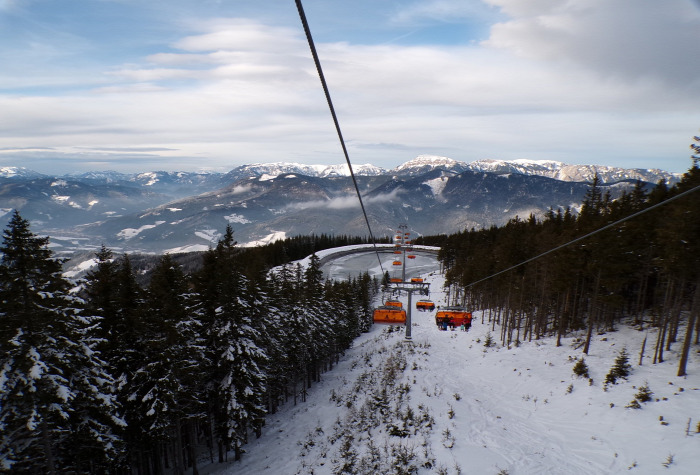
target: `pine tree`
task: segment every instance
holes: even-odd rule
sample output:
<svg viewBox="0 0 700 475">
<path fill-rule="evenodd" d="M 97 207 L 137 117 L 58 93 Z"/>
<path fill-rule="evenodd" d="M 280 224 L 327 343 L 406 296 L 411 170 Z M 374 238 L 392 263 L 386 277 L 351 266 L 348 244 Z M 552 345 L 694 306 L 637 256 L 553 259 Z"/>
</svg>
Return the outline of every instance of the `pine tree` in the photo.
<svg viewBox="0 0 700 475">
<path fill-rule="evenodd" d="M 104 471 L 110 459 L 115 458 L 120 444 L 112 429 L 121 424 L 114 398 L 108 390 L 114 380 L 104 370 L 89 334 L 90 319 L 77 318 L 77 301 L 68 294 L 70 283 L 62 277 L 62 262 L 54 258 L 48 246 L 48 238 L 38 237 L 30 231 L 28 222 L 15 210 L 3 237 L 0 277 L 0 424 L 4 436 L 0 440 L 0 459 L 4 469 L 19 472 L 43 473 Z"/>
<path fill-rule="evenodd" d="M 588 367 L 589 366 L 585 363 L 585 359 L 583 357 L 579 359 L 578 358 L 576 363 L 573 368 L 573 373 L 581 377 L 589 378 Z"/>
<path fill-rule="evenodd" d="M 233 447 L 236 461 L 242 456 L 242 446 L 247 442 L 248 430 L 260 425 L 264 413 L 267 377 L 264 371 L 267 355 L 264 349 L 262 336 L 255 328 L 252 319 L 265 305 L 257 301 L 261 294 L 240 271 L 240 263 L 236 260 L 237 251 L 232 228 L 228 225 L 224 236 L 218 243 L 216 249 L 208 252 L 198 279 L 200 305 L 205 319 L 207 342 L 211 364 L 208 375 L 210 400 L 209 408 L 214 420 L 214 425 L 219 447 L 219 460 L 223 461 L 225 451 Z"/>
<path fill-rule="evenodd" d="M 629 363 L 629 357 L 627 353 L 626 348 L 622 348 L 619 353 L 612 368 L 610 370 L 606 376 L 605 385 L 612 384 L 616 384 L 618 379 L 626 379 L 631 372 L 631 366 Z"/>
<path fill-rule="evenodd" d="M 144 318 L 146 323 L 145 335 L 147 342 L 145 358 L 141 367 L 136 373 L 131 388 L 133 392 L 129 399 L 141 402 L 140 411 L 144 424 L 143 428 L 154 441 L 169 443 L 172 447 L 174 473 L 183 473 L 187 464 L 186 453 L 190 461 L 195 461 L 193 434 L 196 423 L 204 419 L 205 400 L 199 396 L 203 393 L 203 378 L 199 378 L 200 368 L 205 367 L 203 346 L 198 335 L 202 326 L 191 309 L 188 283 L 180 267 L 174 263 L 169 255 L 164 255 L 153 271 L 145 302 L 146 310 Z"/>
<path fill-rule="evenodd" d="M 97 264 L 96 268 L 87 274 L 84 286 L 85 303 L 82 313 L 85 318 L 96 318 L 95 334 L 99 340 L 97 347 L 110 373 L 114 377 L 116 398 L 121 408 L 126 425 L 120 432 L 126 446 L 127 459 L 114 461 L 113 466 L 123 468 L 128 466 L 135 467 L 144 459 L 141 455 L 149 451 L 144 436 L 145 430 L 137 401 L 131 399 L 135 375 L 143 363 L 145 354 L 145 328 L 142 316 L 144 303 L 142 290 L 136 281 L 128 255 L 115 259 L 112 252 L 104 247 L 96 254 Z"/>
</svg>

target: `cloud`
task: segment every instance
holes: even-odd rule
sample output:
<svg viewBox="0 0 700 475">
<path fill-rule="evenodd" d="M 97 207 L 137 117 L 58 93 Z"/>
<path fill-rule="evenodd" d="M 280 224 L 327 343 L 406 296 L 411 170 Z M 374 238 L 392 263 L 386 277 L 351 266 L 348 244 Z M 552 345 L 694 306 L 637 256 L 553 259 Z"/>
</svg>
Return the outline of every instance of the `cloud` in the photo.
<svg viewBox="0 0 700 475">
<path fill-rule="evenodd" d="M 697 92 L 700 62 L 689 59 L 700 43 L 699 11 L 687 1 L 615 0 L 568 1 L 550 0 L 486 0 L 487 7 L 458 1 L 416 2 L 393 18 L 394 22 L 444 21 L 479 15 L 500 15 L 487 40 L 479 44 L 440 45 L 356 44 L 348 42 L 320 42 L 316 44 L 353 163 L 372 163 L 390 168 L 421 153 L 437 153 L 466 161 L 483 158 L 554 159 L 570 163 L 632 164 L 683 171 L 689 165 L 687 145 L 700 120 Z M 191 169 L 206 166 L 232 168 L 243 163 L 290 161 L 306 163 L 340 163 L 344 160 L 321 87 L 301 29 L 267 24 L 259 20 L 239 18 L 190 22 L 180 38 L 145 55 L 140 62 L 118 63 L 62 93 L 0 95 L 0 148 L 17 150 L 2 154 L 3 160 L 31 160 L 25 166 L 49 164 L 47 153 L 40 156 L 20 148 L 49 149 L 57 161 L 75 156 L 74 167 L 119 160 L 122 167 Z M 134 158 L 137 151 L 149 152 L 148 161 Z M 677 163 L 670 168 L 664 160 L 675 155 Z M 65 83 L 76 84 L 80 74 Z"/>
<path fill-rule="evenodd" d="M 253 185 L 249 184 L 244 184 L 246 185 L 240 185 L 234 186 L 231 192 L 232 195 L 235 195 L 245 193 L 251 190 Z"/>
<path fill-rule="evenodd" d="M 285 207 L 285 210 L 327 209 L 335 210 L 350 209 L 361 209 L 356 195 L 346 195 L 348 196 L 336 197 L 326 200 L 317 200 L 294 203 L 291 203 Z M 363 201 L 366 205 L 369 204 L 383 203 L 395 201 L 402 190 L 397 188 L 389 193 L 380 194 L 369 197 L 363 197 Z"/>
<path fill-rule="evenodd" d="M 669 0 L 662 2 L 654 0 L 608 0 L 572 1 L 542 0 L 523 2 L 516 0 L 485 0 L 512 17 L 492 27 L 490 38 L 483 43 L 487 46 L 511 51 L 522 57 L 540 60 L 573 63 L 603 76 L 619 77 L 626 81 L 637 81 L 647 78 L 659 80 L 668 85 L 697 88 L 700 83 L 697 56 L 697 46 L 700 42 L 700 11 L 687 0 Z"/>
</svg>

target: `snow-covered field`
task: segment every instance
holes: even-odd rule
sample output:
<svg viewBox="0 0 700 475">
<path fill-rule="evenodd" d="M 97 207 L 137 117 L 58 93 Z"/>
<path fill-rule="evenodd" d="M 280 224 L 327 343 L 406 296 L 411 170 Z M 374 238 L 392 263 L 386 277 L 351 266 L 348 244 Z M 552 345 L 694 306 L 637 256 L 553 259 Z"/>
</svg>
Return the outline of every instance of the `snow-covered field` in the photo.
<svg viewBox="0 0 700 475">
<path fill-rule="evenodd" d="M 554 339 L 526 342 L 517 347 L 484 346 L 489 332 L 497 341 L 499 329 L 491 327 L 478 312 L 470 331 L 441 331 L 434 325 L 434 313 L 413 311 L 412 341 L 405 341 L 403 327 L 376 326 L 358 339 L 338 365 L 311 388 L 306 402 L 288 403 L 278 414 L 270 415 L 261 439 L 252 439 L 241 462 L 204 467 L 199 473 L 246 474 L 332 474 L 336 473 L 500 474 L 700 474 L 700 355 L 695 347 L 692 351 L 687 377 L 676 377 L 681 342 L 675 343 L 662 364 L 651 365 L 656 329 L 642 331 L 626 328 L 595 336 L 586 361 L 592 381 L 573 375 L 574 359 L 583 356 L 579 342 L 585 335 L 571 335 L 557 348 Z M 603 382 L 623 346 L 628 350 L 632 371 L 630 377 L 604 391 Z M 438 305 L 446 305 L 441 275 L 424 276 L 432 285 L 431 299 Z M 626 407 L 645 383 L 653 393 L 652 400 L 635 409 Z M 643 365 L 638 365 L 643 337 L 648 336 Z"/>
</svg>

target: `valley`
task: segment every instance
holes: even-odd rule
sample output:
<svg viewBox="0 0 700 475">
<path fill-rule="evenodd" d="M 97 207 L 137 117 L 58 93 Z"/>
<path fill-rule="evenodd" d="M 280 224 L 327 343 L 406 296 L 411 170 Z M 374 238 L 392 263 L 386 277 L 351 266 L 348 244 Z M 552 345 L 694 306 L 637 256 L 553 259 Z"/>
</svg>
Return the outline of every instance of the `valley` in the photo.
<svg viewBox="0 0 700 475">
<path fill-rule="evenodd" d="M 227 173 L 150 172 L 131 175 L 109 172 L 49 177 L 18 168 L 5 167 L 0 174 L 0 209 L 7 217 L 12 209 L 18 209 L 38 232 L 51 236 L 52 249 L 63 255 L 98 249 L 103 244 L 118 252 L 154 253 L 158 254 L 203 251 L 216 244 L 227 224 L 232 226 L 241 245 L 256 245 L 289 236 L 316 234 L 366 236 L 366 226 L 346 167 L 274 163 L 241 166 Z M 357 166 L 356 175 L 376 237 L 390 237 L 395 222 L 406 222 L 417 235 L 457 232 L 503 224 L 515 217 L 541 216 L 550 209 L 576 212 L 593 176 L 598 175 L 602 182 L 602 189 L 614 198 L 633 188 L 638 179 L 647 190 L 660 180 L 672 185 L 679 177 L 659 170 L 629 170 L 604 167 L 567 165 L 559 162 L 481 160 L 469 164 L 444 157 L 420 156 L 391 170 L 385 170 L 368 164 Z"/>
</svg>

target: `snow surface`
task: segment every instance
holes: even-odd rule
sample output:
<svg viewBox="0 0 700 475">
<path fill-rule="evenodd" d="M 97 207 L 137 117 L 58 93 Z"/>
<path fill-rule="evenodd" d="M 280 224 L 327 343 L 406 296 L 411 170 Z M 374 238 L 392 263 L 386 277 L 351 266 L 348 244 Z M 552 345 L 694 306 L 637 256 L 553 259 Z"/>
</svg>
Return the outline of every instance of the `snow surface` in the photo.
<svg viewBox="0 0 700 475">
<path fill-rule="evenodd" d="M 21 169 L 17 167 L 0 167 L 0 176 L 7 178 L 13 177 L 19 175 Z"/>
<path fill-rule="evenodd" d="M 152 229 L 160 225 L 165 223 L 165 221 L 157 221 L 153 224 L 149 225 L 144 225 L 138 228 L 126 228 L 117 233 L 117 238 L 122 238 L 127 240 L 133 238 L 145 230 Z"/>
<path fill-rule="evenodd" d="M 247 219 L 242 215 L 237 214 L 233 213 L 233 214 L 225 216 L 224 217 L 229 223 L 234 224 L 234 223 L 245 224 L 251 223 L 251 221 Z"/>
<path fill-rule="evenodd" d="M 286 237 L 286 233 L 283 231 L 273 231 L 273 232 L 262 238 L 258 240 L 248 242 L 241 245 L 244 247 L 253 247 L 266 245 L 274 242 L 278 240 L 284 240 Z"/>
<path fill-rule="evenodd" d="M 452 166 L 460 163 L 455 160 L 447 157 L 431 155 L 419 155 L 419 156 L 396 167 L 392 171 L 396 172 L 416 167 L 429 166 L 433 168 L 441 166 Z"/>
<path fill-rule="evenodd" d="M 471 331 L 439 331 L 434 323 L 435 312 L 412 312 L 412 342 L 404 341 L 404 327 L 373 326 L 370 332 L 362 335 L 332 371 L 322 374 L 322 381 L 311 386 L 307 400 L 294 406 L 292 400 L 277 413 L 268 417 L 261 439 L 252 438 L 241 461 L 200 467 L 200 473 L 243 474 L 336 474 L 342 462 L 341 445 L 350 440 L 358 462 L 367 455 L 369 439 L 380 453 L 391 448 L 415 453 L 419 474 L 616 474 L 700 474 L 700 433 L 694 433 L 700 419 L 700 356 L 694 348 L 688 367 L 689 376 L 677 378 L 678 355 L 682 342 L 675 343 L 662 364 L 651 365 L 656 329 L 639 330 L 622 327 L 618 331 L 595 335 L 588 357 L 581 352 L 582 333 L 568 336 L 558 348 L 553 338 L 523 343 L 519 346 L 486 348 L 484 343 L 489 332 L 498 340 L 499 328 L 490 326 L 481 312 L 476 313 Z M 366 431 L 358 429 L 363 409 L 369 406 L 392 358 L 405 358 L 405 369 L 398 374 L 398 387 L 409 388 L 401 406 L 428 420 L 404 437 L 389 434 L 392 419 Z M 602 382 L 622 347 L 628 350 L 633 371 L 630 377 L 604 391 Z M 431 298 L 439 307 L 447 304 L 442 275 L 430 272 L 424 276 L 431 285 Z M 653 393 L 653 400 L 643 404 L 641 409 L 625 408 L 645 382 Z M 575 359 L 584 355 L 593 383 L 572 373 Z M 637 364 L 643 338 L 648 338 L 642 367 Z M 390 406 L 399 404 L 397 394 L 390 394 Z M 333 249 L 318 253 L 319 257 L 333 255 Z M 399 297 L 406 306 L 407 296 Z"/>
<path fill-rule="evenodd" d="M 143 180 L 144 179 L 149 180 L 144 183 L 145 186 L 151 186 L 156 184 L 159 180 L 158 175 L 154 172 L 148 172 L 144 173 L 138 174 L 136 178 L 139 179 Z"/>
<path fill-rule="evenodd" d="M 82 262 L 76 265 L 71 267 L 70 270 L 63 272 L 64 277 L 71 279 L 97 265 L 98 261 L 96 258 L 93 258 Z"/>
<path fill-rule="evenodd" d="M 447 177 L 439 177 L 423 182 L 430 187 L 434 196 L 438 196 L 441 194 L 448 182 Z"/>
<path fill-rule="evenodd" d="M 182 253 L 197 252 L 201 252 L 208 251 L 212 247 L 206 245 L 198 244 L 193 245 L 189 245 L 168 249 L 164 251 L 164 254 L 173 254 Z"/>
<path fill-rule="evenodd" d="M 215 229 L 202 229 L 204 230 L 195 231 L 195 236 L 199 237 L 208 241 L 213 242 L 217 241 L 221 237 L 221 233 Z"/>
</svg>

